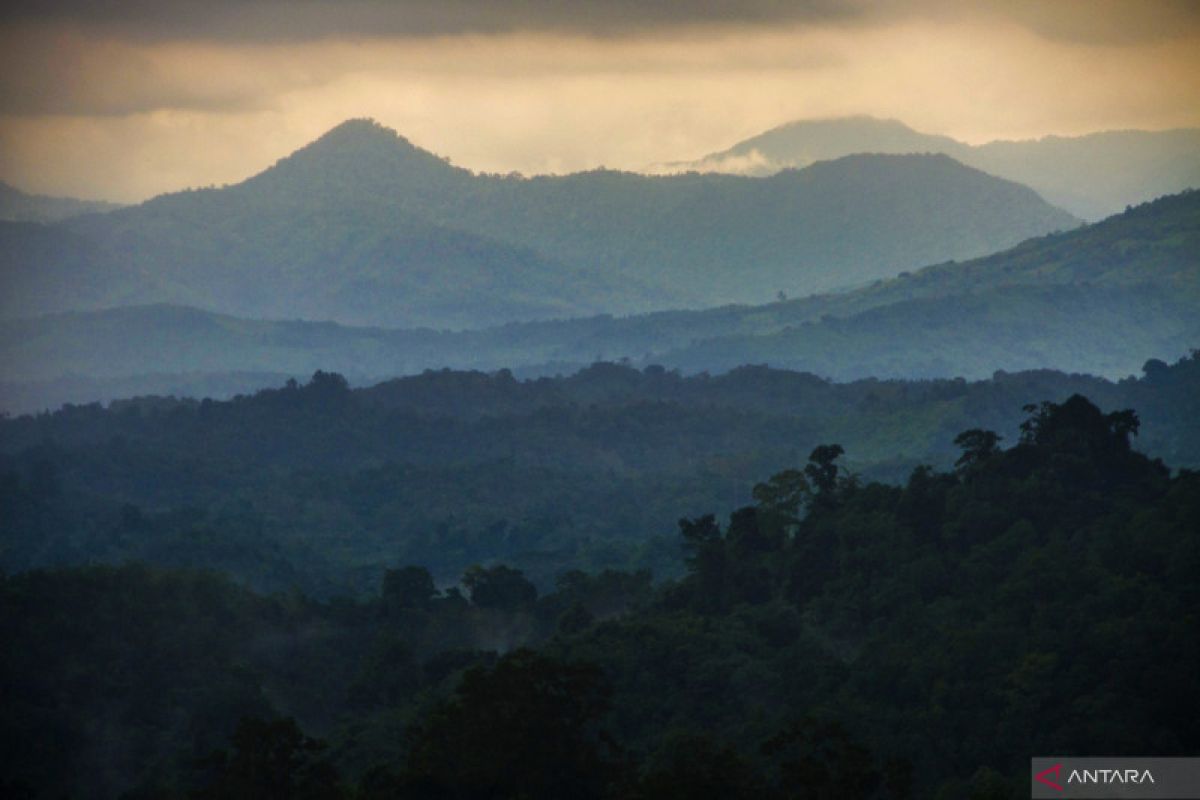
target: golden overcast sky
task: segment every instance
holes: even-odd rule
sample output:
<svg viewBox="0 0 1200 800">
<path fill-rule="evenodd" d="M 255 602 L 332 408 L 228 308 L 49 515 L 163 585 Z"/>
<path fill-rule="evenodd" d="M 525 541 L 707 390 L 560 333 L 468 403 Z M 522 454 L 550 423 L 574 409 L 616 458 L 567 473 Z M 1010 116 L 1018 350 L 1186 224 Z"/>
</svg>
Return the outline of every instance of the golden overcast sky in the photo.
<svg viewBox="0 0 1200 800">
<path fill-rule="evenodd" d="M 350 117 L 372 117 L 457 164 L 481 171 L 564 172 L 600 166 L 637 169 L 652 163 L 696 158 L 788 120 L 862 114 L 900 119 L 915 128 L 973 142 L 1122 128 L 1200 127 L 1200 2 L 1165 0 L 978 0 L 699 0 L 583 0 L 352 0 L 345 2 L 241 0 L 10 0 L 0 12 L 0 178 L 26 190 L 130 202 L 172 189 L 240 181 Z"/>
</svg>

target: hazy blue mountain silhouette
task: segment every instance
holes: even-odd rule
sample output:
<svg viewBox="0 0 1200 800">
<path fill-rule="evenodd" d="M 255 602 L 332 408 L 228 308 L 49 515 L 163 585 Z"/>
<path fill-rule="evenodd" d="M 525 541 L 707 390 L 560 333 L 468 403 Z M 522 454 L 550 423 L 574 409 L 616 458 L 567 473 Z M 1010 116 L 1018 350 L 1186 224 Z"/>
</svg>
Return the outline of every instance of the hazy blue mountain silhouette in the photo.
<svg viewBox="0 0 1200 800">
<path fill-rule="evenodd" d="M 303 377 L 320 368 L 343 372 L 358 382 L 446 366 L 487 370 L 510 367 L 520 374 L 553 374 L 603 359 L 716 371 L 747 363 L 766 363 L 847 379 L 868 376 L 988 376 L 994 371 L 1047 367 L 1119 377 L 1136 372 L 1148 357 L 1177 358 L 1200 343 L 1200 192 L 1190 192 L 1146 204 L 1092 226 L 1031 240 L 1008 250 L 973 261 L 943 263 L 856 290 L 761 305 L 524 323 L 466 332 L 349 327 L 328 323 L 255 321 L 177 306 L 155 305 L 0 322 L 0 357 L 9 383 L 0 387 L 0 408 L 25 409 L 138 392 L 205 391 L 219 395 L 245 391 L 258 376 Z"/>
<path fill-rule="evenodd" d="M 4 228 L 3 269 L 9 289 L 0 310 L 6 316 L 162 302 L 193 305 L 247 317 L 329 319 L 345 323 L 393 326 L 478 327 L 509 321 L 765 301 L 782 291 L 794 296 L 862 283 L 935 261 L 982 255 L 1034 235 L 1074 227 L 1078 220 L 1046 203 L 1027 187 L 997 179 L 941 156 L 853 156 L 760 180 L 719 175 L 653 177 L 607 171 L 532 178 L 477 175 L 452 165 L 371 121 L 347 122 L 263 172 L 237 185 L 165 195 L 106 215 L 79 218 L 46 228 L 14 225 Z"/>
<path fill-rule="evenodd" d="M 994 175 L 1029 185 L 1050 202 L 1086 220 L 1096 220 L 1160 196 L 1200 186 L 1200 128 L 1162 131 L 1108 131 L 1073 137 L 1049 136 L 1035 140 L 990 142 L 974 146 L 943 136 L 920 133 L 897 121 L 858 116 L 823 120 L 798 120 L 774 128 L 698 160 L 659 165 L 657 171 L 711 170 L 760 176 L 854 153 L 942 153 Z"/>
<path fill-rule="evenodd" d="M 102 213 L 118 209 L 120 205 L 103 201 L 91 201 L 72 198 L 33 194 L 22 191 L 0 180 L 0 221 L 21 222 L 55 222 L 90 213 Z"/>
</svg>

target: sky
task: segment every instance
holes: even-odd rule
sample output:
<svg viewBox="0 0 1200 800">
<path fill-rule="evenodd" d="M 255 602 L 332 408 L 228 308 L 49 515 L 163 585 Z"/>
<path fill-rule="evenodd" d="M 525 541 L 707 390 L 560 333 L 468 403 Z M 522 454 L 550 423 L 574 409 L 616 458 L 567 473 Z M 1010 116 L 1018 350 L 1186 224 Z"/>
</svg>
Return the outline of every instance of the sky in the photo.
<svg viewBox="0 0 1200 800">
<path fill-rule="evenodd" d="M 559 173 L 601 167 L 637 170 L 661 162 L 695 159 L 789 120 L 863 114 L 898 119 L 919 130 L 972 142 L 1134 128 L 1200 127 L 1200 3 L 1189 0 L 663 0 L 292 0 L 9 0 L 0 11 L 0 178 L 27 191 L 129 202 L 184 188 L 237 182 L 260 171 L 347 118 L 371 117 L 460 166 L 487 172 Z"/>
</svg>

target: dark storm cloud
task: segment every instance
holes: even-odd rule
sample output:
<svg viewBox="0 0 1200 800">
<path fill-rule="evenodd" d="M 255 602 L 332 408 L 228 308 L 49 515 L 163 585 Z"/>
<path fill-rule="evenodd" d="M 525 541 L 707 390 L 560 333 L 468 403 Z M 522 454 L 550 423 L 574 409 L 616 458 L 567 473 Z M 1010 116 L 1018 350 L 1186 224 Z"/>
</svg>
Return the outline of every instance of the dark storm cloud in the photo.
<svg viewBox="0 0 1200 800">
<path fill-rule="evenodd" d="M 652 34 L 678 28 L 739 25 L 850 24 L 874 25 L 928 19 L 1003 21 L 1022 26 L 1048 38 L 1091 43 L 1132 43 L 1192 34 L 1200 28 L 1200 3 L 1186 0 L 397 0 L 290 0 L 10 0 L 0 13 L 7 23 L 62 24 L 105 30 L 114 35 L 153 39 L 212 39 L 228 41 L 290 41 L 341 36 L 389 36 L 416 37 L 541 32 L 605 36 Z"/>
<path fill-rule="evenodd" d="M 18 0 L 7 4 L 2 16 L 10 22 L 68 23 L 109 29 L 120 34 L 152 38 L 205 38 L 265 41 L 298 40 L 336 36 L 412 36 L 416 37 L 527 32 L 555 32 L 591 35 L 618 35 L 690 25 L 782 23 L 854 19 L 868 3 L 830 0 L 699 0 L 399 0 L 349 0 L 343 3 L 318 0 Z"/>
<path fill-rule="evenodd" d="M 136 113 L 167 107 L 217 111 L 240 111 L 261 107 L 271 92 L 280 89 L 284 80 L 271 81 L 271 74 L 208 74 L 209 80 L 191 79 L 183 70 L 158 58 L 145 48 L 89 42 L 79 37 L 49 35 L 17 36 L 0 34 L 0 115 L 78 114 L 103 116 Z"/>
</svg>

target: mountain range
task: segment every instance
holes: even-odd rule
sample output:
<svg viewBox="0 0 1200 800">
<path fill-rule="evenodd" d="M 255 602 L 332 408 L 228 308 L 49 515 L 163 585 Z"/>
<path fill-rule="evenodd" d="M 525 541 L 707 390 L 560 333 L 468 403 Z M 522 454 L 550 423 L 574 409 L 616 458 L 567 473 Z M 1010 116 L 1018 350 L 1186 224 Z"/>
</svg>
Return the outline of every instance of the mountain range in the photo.
<svg viewBox="0 0 1200 800">
<path fill-rule="evenodd" d="M 3 317 L 165 302 L 255 318 L 332 320 L 348 324 L 396 327 L 477 328 L 506 322 L 766 301 L 781 292 L 794 296 L 862 284 L 937 261 L 983 255 L 1036 235 L 1073 228 L 1079 221 L 1025 187 L 964 166 L 943 155 L 854 155 L 761 179 L 711 174 L 656 177 L 602 170 L 557 177 L 482 176 L 456 167 L 371 121 L 347 122 L 261 173 L 235 186 L 164 195 L 137 206 L 48 225 L 0 224 L 0 265 L 7 290 L 0 306 Z"/>
<path fill-rule="evenodd" d="M 784 124 L 697 160 L 656 165 L 650 172 L 677 173 L 691 170 L 764 176 L 853 153 L 942 153 L 985 172 L 1027 185 L 1049 201 L 1088 221 L 1095 221 L 1156 197 L 1200 186 L 1200 128 L 1159 131 L 1108 131 L 1073 137 L 1049 136 L 1036 140 L 994 141 L 974 146 L 949 137 L 918 132 L 896 120 L 859 116 L 821 120 L 802 120 Z"/>
<path fill-rule="evenodd" d="M 519 375 L 556 374 L 605 359 L 718 372 L 750 362 L 807 371 L 842 380 L 868 377 L 986 377 L 998 369 L 1011 371 L 1047 367 L 1119 378 L 1137 372 L 1148 357 L 1178 358 L 1200 342 L 1200 192 L 1191 191 L 1143 205 L 1096 224 L 1027 241 L 1011 249 L 976 260 L 942 263 L 854 290 L 761 305 L 511 324 L 478 331 L 366 328 L 325 323 L 248 320 L 180 306 L 155 305 L 0 321 L 0 361 L 6 365 L 7 383 L 0 385 L 0 408 L 21 412 L 73 402 L 142 393 L 193 394 L 196 387 L 220 397 L 324 369 L 340 370 L 357 383 L 444 367 L 490 370 L 510 368 Z"/>
</svg>

